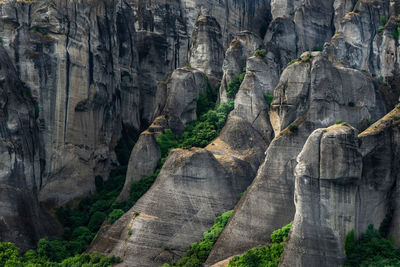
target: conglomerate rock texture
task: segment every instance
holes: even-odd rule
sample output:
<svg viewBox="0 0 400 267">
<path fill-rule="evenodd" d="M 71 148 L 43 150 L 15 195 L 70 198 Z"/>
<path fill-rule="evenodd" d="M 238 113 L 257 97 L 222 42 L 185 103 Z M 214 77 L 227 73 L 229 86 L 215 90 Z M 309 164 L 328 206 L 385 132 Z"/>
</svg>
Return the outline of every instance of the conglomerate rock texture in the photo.
<svg viewBox="0 0 400 267">
<path fill-rule="evenodd" d="M 400 241 L 400 206 L 398 108 L 393 109 L 400 97 L 400 44 L 400 1 L 396 0 L 198 0 L 33 0 L 0 0 L 0 239 L 15 242 L 24 250 L 32 247 L 40 237 L 58 234 L 59 227 L 49 214 L 53 207 L 71 203 L 95 191 L 94 176 L 107 177 L 110 170 L 118 165 L 114 149 L 119 139 L 138 139 L 131 153 L 125 185 L 117 201 L 127 200 L 132 183 L 154 172 L 159 165 L 161 157 L 156 138 L 169 129 L 179 136 L 189 123 L 197 119 L 197 100 L 210 91 L 218 96 L 217 104 L 233 99 L 235 106 L 218 138 L 204 148 L 176 149 L 171 152 L 153 186 L 130 210 L 112 225 L 105 223 L 88 251 L 121 256 L 121 266 L 158 266 L 179 258 L 192 243 L 199 240 L 218 214 L 234 208 L 234 213 L 208 257 L 205 266 L 228 263 L 227 259 L 258 245 L 265 245 L 271 232 L 295 220 L 281 262 L 281 266 L 337 266 L 345 263 L 344 236 L 353 228 L 357 238 L 371 223 L 378 226 L 389 213 L 388 236 Z M 226 94 L 245 70 L 244 79 L 236 95 Z M 238 203 L 238 194 L 246 192 Z"/>
</svg>

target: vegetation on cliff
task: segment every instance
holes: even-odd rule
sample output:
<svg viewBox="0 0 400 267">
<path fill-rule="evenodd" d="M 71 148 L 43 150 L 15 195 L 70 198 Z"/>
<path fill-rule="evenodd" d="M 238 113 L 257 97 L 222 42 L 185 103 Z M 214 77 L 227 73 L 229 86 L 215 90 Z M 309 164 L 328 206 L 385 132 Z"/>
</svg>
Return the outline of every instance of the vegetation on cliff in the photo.
<svg viewBox="0 0 400 267">
<path fill-rule="evenodd" d="M 278 266 L 280 260 L 284 249 L 285 243 L 289 233 L 292 223 L 290 223 L 282 228 L 273 232 L 271 236 L 271 243 L 265 246 L 262 246 L 251 249 L 245 253 L 241 256 L 237 256 L 232 259 L 227 267 L 271 267 Z"/>
<path fill-rule="evenodd" d="M 347 258 L 346 267 L 353 267 L 381 266 L 400 266 L 400 248 L 396 248 L 394 245 L 394 239 L 389 240 L 383 237 L 381 232 L 375 229 L 373 225 L 371 225 L 367 228 L 366 232 L 361 235 L 358 240 L 355 241 L 354 230 L 349 232 L 346 237 L 345 247 Z"/>
<path fill-rule="evenodd" d="M 196 242 L 191 244 L 189 249 L 182 257 L 179 261 L 168 264 L 164 264 L 163 267 L 170 267 L 174 266 L 181 267 L 187 266 L 196 267 L 200 267 L 207 259 L 210 252 L 212 248 L 224 229 L 226 225 L 233 213 L 233 210 L 226 212 L 215 219 L 214 224 L 208 231 L 203 234 L 203 238 L 200 242 Z"/>
</svg>

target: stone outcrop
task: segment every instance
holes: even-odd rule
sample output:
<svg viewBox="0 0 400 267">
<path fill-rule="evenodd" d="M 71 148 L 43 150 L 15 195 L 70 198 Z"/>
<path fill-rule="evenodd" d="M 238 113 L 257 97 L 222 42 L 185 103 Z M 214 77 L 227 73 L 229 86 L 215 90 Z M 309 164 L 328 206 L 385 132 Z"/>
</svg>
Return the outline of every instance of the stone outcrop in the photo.
<svg viewBox="0 0 400 267">
<path fill-rule="evenodd" d="M 248 31 L 244 31 L 237 34 L 226 51 L 224 61 L 222 66 L 223 76 L 221 81 L 221 85 L 219 91 L 219 102 L 226 102 L 228 99 L 226 94 L 228 87 L 229 82 L 234 80 L 235 75 L 241 74 L 246 66 L 247 59 L 252 56 L 253 56 L 256 51 L 257 50 L 262 48 L 262 41 L 259 37 Z"/>
<path fill-rule="evenodd" d="M 0 240 L 13 240 L 22 250 L 26 250 L 34 245 L 40 237 L 50 234 L 55 234 L 60 229 L 57 225 L 39 204 L 37 195 L 42 183 L 42 175 L 41 171 L 43 167 L 41 159 L 43 151 L 40 146 L 39 130 L 35 117 L 35 105 L 27 87 L 20 81 L 12 62 L 4 48 L 0 46 L 0 207 Z"/>
<path fill-rule="evenodd" d="M 262 78 L 256 77 L 261 73 L 256 72 L 247 74 L 236 97 L 235 109 L 231 112 L 225 125 L 218 138 L 204 149 L 194 148 L 188 150 L 178 149 L 171 152 L 153 186 L 135 205 L 132 209 L 111 226 L 103 231 L 92 245 L 89 251 L 118 255 L 124 260 L 121 266 L 156 266 L 178 258 L 186 251 L 190 244 L 201 239 L 202 234 L 211 226 L 216 215 L 233 208 L 237 201 L 238 195 L 244 191 L 251 182 L 255 175 L 258 168 L 264 157 L 264 152 L 271 139 L 273 132 L 268 120 L 265 115 L 268 111 L 268 105 L 263 99 L 263 94 L 258 82 Z"/>
<path fill-rule="evenodd" d="M 193 68 L 185 67 L 174 71 L 171 75 L 167 76 L 165 81 L 159 83 L 156 100 L 156 108 L 153 115 L 155 119 L 148 129 L 141 134 L 132 151 L 129 162 L 124 187 L 118 199 L 120 201 L 128 199 L 131 184 L 154 172 L 159 164 L 161 157 L 157 143 L 157 136 L 162 133 L 167 129 L 171 129 L 175 134 L 181 134 L 190 122 L 197 119 L 196 110 L 197 102 L 200 94 L 206 95 L 206 90 L 207 82 L 205 74 Z"/>
<path fill-rule="evenodd" d="M 361 180 L 362 168 L 362 157 L 358 147 L 357 130 L 349 126 L 336 125 L 325 129 L 320 129 L 313 132 L 308 139 L 297 159 L 298 164 L 295 169 L 295 188 L 294 199 L 296 207 L 296 213 L 288 242 L 280 266 L 336 266 L 345 264 L 344 242 L 347 232 L 354 228 L 356 222 L 357 194 L 357 183 Z"/>
<path fill-rule="evenodd" d="M 340 119 L 358 127 L 362 127 L 364 121 L 382 117 L 385 113 L 385 104 L 380 94 L 376 92 L 374 83 L 360 72 L 356 70 L 333 66 L 325 53 L 316 53 L 309 54 L 305 53 L 300 61 L 293 64 L 284 71 L 274 93 L 274 98 L 269 115 L 276 136 L 266 151 L 266 157 L 258 172 L 257 176 L 237 207 L 234 214 L 213 249 L 206 263 L 211 265 L 230 256 L 240 254 L 253 247 L 266 243 L 271 233 L 292 221 L 296 210 L 294 204 L 294 169 L 296 165 L 296 159 L 308 137 L 315 129 L 331 125 Z M 351 101 L 355 103 L 353 108 L 348 105 Z"/>
<path fill-rule="evenodd" d="M 280 266 L 336 266 L 345 264 L 345 257 L 344 244 L 346 235 L 350 230 L 354 230 L 357 237 L 366 230 L 367 226 L 371 224 L 379 227 L 387 215 L 392 216 L 397 213 L 397 203 L 398 193 L 396 189 L 396 184 L 398 180 L 398 168 L 399 152 L 398 145 L 400 141 L 398 134 L 400 119 L 400 109 L 396 108 L 382 119 L 357 136 L 357 131 L 350 126 L 335 125 L 326 129 L 318 129 L 309 137 L 302 151 L 297 159 L 295 196 L 296 212 L 293 224 Z M 388 234 L 398 238 L 396 219 L 392 219 L 385 228 Z"/>
</svg>

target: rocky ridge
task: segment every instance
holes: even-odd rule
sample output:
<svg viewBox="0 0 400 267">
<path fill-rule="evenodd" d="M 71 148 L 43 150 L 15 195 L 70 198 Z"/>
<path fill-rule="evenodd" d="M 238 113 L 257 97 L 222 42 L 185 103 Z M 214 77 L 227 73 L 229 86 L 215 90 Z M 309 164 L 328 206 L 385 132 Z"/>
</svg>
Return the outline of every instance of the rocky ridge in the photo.
<svg viewBox="0 0 400 267">
<path fill-rule="evenodd" d="M 178 149 L 171 152 L 152 187 L 130 210 L 112 225 L 105 223 L 89 251 L 118 255 L 123 259 L 122 266 L 157 266 L 180 257 L 192 242 L 198 241 L 217 215 L 235 207 L 235 211 L 204 265 L 209 266 L 267 242 L 271 232 L 295 220 L 280 265 L 285 266 L 321 265 L 322 260 L 332 267 L 345 262 L 343 245 L 346 233 L 354 228 L 357 237 L 371 223 L 378 226 L 389 213 L 393 214 L 388 233 L 399 240 L 397 170 L 398 156 L 397 109 L 384 116 L 397 102 L 400 92 L 398 85 L 399 52 L 398 31 L 400 3 L 394 0 L 266 1 L 171 1 L 167 4 L 162 1 L 33 1 L 9 1 L 0 2 L 1 25 L 1 62 L 6 68 L 1 89 L 17 101 L 4 101 L 2 114 L 6 114 L 2 134 L 4 148 L 2 186 L 26 193 L 5 193 L 1 205 L 12 207 L 21 202 L 28 203 L 29 214 L 23 227 L 9 227 L 10 223 L 23 217 L 22 212 L 4 208 L 1 237 L 15 242 L 18 236 L 30 236 L 20 247 L 30 248 L 39 237 L 56 232 L 56 226 L 41 228 L 39 223 L 47 216 L 43 204 L 51 206 L 64 204 L 94 192 L 94 175 L 106 176 L 111 167 L 117 165 L 113 149 L 121 136 L 130 138 L 141 131 L 131 154 L 125 186 L 118 199 L 127 200 L 130 184 L 154 172 L 158 166 L 161 156 L 156 140 L 167 128 L 180 135 L 190 122 L 197 119 L 196 102 L 206 93 L 207 79 L 212 89 L 221 81 L 218 103 L 227 102 L 231 83 L 246 67 L 246 75 L 235 98 L 235 106 L 218 138 L 204 148 Z M 9 84 L 29 93 L 20 98 L 18 90 L 11 90 Z M 6 155 L 16 155 L 17 164 L 10 168 L 13 158 Z M 249 187 L 238 204 L 236 197 Z M 7 148 L 23 145 L 16 153 Z M 19 124 L 12 123 L 16 116 L 22 118 Z M 22 142 L 28 138 L 33 140 L 30 146 Z M 274 100 L 270 103 L 266 100 L 272 93 Z M 23 105 L 23 109 L 16 111 L 15 105 Z M 380 121 L 368 127 L 374 121 L 383 117 Z"/>
</svg>

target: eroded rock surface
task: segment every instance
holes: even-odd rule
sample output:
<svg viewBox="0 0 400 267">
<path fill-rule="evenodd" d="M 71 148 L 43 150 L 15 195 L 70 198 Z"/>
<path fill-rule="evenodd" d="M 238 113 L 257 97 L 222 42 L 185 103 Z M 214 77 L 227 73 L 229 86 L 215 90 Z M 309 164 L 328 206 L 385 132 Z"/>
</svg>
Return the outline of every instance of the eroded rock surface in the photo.
<svg viewBox="0 0 400 267">
<path fill-rule="evenodd" d="M 263 100 L 261 88 L 256 82 L 258 73 L 249 73 L 245 78 L 237 96 L 235 106 L 218 138 L 204 149 L 195 148 L 188 150 L 178 149 L 171 152 L 155 183 L 147 193 L 138 201 L 132 209 L 113 225 L 103 231 L 92 245 L 90 251 L 118 255 L 124 259 L 122 266 L 156 266 L 178 258 L 185 252 L 190 244 L 201 239 L 202 234 L 211 226 L 216 215 L 233 208 L 237 201 L 238 195 L 244 191 L 255 176 L 258 168 L 264 157 L 264 152 L 271 139 L 273 132 L 267 118 L 259 118 L 268 111 L 268 104 Z M 138 218 L 136 212 L 140 212 Z"/>
<path fill-rule="evenodd" d="M 296 210 L 294 204 L 294 169 L 296 165 L 296 159 L 308 137 L 315 129 L 332 125 L 337 120 L 342 118 L 352 125 L 362 127 L 364 120 L 382 117 L 385 111 L 385 103 L 376 91 L 374 83 L 359 71 L 334 66 L 327 59 L 325 53 L 314 53 L 311 56 L 305 53 L 302 60 L 288 67 L 283 73 L 274 93 L 274 98 L 269 116 L 276 135 L 266 152 L 266 157 L 258 172 L 257 176 L 237 207 L 234 214 L 213 249 L 206 263 L 211 265 L 230 256 L 240 254 L 253 247 L 266 243 L 271 233 L 292 221 Z M 355 107 L 349 107 L 350 99 L 356 102 Z"/>
<path fill-rule="evenodd" d="M 22 250 L 26 250 L 36 244 L 37 240 L 44 235 L 57 233 L 59 227 L 40 205 L 37 195 L 42 183 L 42 166 L 41 157 L 43 152 L 40 147 L 39 130 L 35 117 L 34 101 L 29 95 L 29 90 L 19 79 L 10 58 L 4 48 L 0 46 L 0 146 L 0 240 L 13 240 Z"/>
</svg>

